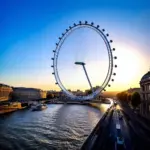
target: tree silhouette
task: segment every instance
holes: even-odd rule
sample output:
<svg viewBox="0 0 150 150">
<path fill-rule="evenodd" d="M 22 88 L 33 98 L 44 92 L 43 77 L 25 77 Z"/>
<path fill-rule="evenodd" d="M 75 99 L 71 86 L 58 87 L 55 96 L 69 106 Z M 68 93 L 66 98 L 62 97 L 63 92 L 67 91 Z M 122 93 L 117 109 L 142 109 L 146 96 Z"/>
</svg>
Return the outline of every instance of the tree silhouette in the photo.
<svg viewBox="0 0 150 150">
<path fill-rule="evenodd" d="M 131 94 L 128 94 L 127 99 L 128 103 L 131 102 L 132 96 Z"/>
<path fill-rule="evenodd" d="M 92 90 L 90 88 L 87 92 L 87 95 L 92 94 Z"/>
<path fill-rule="evenodd" d="M 131 104 L 135 109 L 141 102 L 140 94 L 138 92 L 134 92 L 132 96 L 131 103 Z"/>
<path fill-rule="evenodd" d="M 68 89 L 69 92 L 72 92 L 70 91 L 72 90 Z"/>
<path fill-rule="evenodd" d="M 117 98 L 122 101 L 126 101 L 127 103 L 127 98 L 128 96 L 126 92 L 122 92 L 117 94 Z"/>
<path fill-rule="evenodd" d="M 47 94 L 47 99 L 51 99 L 54 98 L 54 94 L 50 93 L 51 94 Z"/>
</svg>

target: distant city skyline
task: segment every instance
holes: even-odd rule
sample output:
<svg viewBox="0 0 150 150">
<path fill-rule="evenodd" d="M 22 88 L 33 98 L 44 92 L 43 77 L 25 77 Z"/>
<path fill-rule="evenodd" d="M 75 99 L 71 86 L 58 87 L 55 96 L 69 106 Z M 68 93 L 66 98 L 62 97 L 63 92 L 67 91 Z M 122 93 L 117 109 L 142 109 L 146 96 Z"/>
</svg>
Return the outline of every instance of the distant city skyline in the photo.
<svg viewBox="0 0 150 150">
<path fill-rule="evenodd" d="M 114 53 L 118 58 L 116 62 L 118 66 L 116 70 L 117 75 L 114 82 L 111 87 L 108 87 L 107 90 L 112 91 L 119 91 L 133 87 L 139 87 L 140 78 L 149 70 L 150 62 L 149 64 L 150 52 L 150 43 L 148 39 L 150 39 L 150 21 L 148 17 L 150 16 L 149 1 L 145 1 L 139 0 L 135 2 L 133 1 L 107 1 L 103 2 L 92 0 L 94 1 L 80 1 L 76 0 L 74 3 L 69 1 L 51 1 L 47 0 L 39 1 L 28 1 L 30 0 L 23 1 L 15 0 L 13 1 L 7 0 L 0 3 L 0 14 L 1 12 L 0 21 L 1 19 L 0 25 L 1 31 L 0 38 L 1 42 L 0 47 L 0 82 L 11 86 L 22 87 L 28 87 L 39 88 L 45 90 L 60 90 L 58 86 L 55 84 L 55 80 L 52 75 L 51 60 L 53 56 L 52 50 L 55 49 L 55 44 L 58 40 L 58 38 L 65 29 L 74 23 L 86 20 L 100 25 L 100 28 L 105 28 L 110 35 L 110 38 L 114 41 L 112 47 L 116 47 L 116 52 Z M 101 83 L 105 77 L 107 65 L 106 50 L 103 51 L 103 45 L 99 42 L 96 34 L 90 31 L 83 30 L 75 33 L 68 39 L 61 52 L 59 61 L 60 75 L 64 85 L 68 88 L 73 90 L 78 89 L 84 90 L 90 88 L 80 67 L 74 66 L 73 61 L 83 59 L 87 65 L 86 66 L 92 80 L 93 86 L 98 85 L 97 83 Z M 77 77 L 73 79 L 73 75 Z"/>
</svg>

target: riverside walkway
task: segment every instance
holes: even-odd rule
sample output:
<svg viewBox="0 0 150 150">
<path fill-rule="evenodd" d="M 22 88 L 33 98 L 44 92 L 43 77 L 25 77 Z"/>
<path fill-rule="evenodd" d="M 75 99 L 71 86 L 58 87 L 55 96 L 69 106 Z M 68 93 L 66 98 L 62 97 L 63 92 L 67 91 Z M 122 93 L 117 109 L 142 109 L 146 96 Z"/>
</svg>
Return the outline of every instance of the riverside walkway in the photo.
<svg viewBox="0 0 150 150">
<path fill-rule="evenodd" d="M 142 128 L 136 124 L 139 122 L 135 122 L 135 116 L 133 119 L 125 113 L 124 112 L 125 109 L 118 105 L 112 105 L 107 111 L 98 123 L 92 132 L 84 143 L 81 148 L 81 150 L 142 150 L 140 149 L 146 150 L 150 150 L 150 136 L 148 132 L 147 128 Z"/>
</svg>

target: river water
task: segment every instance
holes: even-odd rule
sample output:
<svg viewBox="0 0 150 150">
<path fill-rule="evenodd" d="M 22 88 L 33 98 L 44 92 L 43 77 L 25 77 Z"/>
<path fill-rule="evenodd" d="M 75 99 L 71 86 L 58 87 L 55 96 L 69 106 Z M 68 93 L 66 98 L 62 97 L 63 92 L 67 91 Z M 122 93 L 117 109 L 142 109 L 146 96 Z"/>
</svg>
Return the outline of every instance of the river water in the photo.
<svg viewBox="0 0 150 150">
<path fill-rule="evenodd" d="M 82 145 L 97 123 L 109 106 L 110 105 L 102 104 L 101 103 L 100 110 L 89 106 L 81 105 L 67 105 L 53 104 L 49 104 L 47 109 L 42 111 L 31 111 L 30 109 L 20 110 L 6 115 L 0 116 L 0 150 L 31 150 L 75 150 L 80 149 Z"/>
</svg>

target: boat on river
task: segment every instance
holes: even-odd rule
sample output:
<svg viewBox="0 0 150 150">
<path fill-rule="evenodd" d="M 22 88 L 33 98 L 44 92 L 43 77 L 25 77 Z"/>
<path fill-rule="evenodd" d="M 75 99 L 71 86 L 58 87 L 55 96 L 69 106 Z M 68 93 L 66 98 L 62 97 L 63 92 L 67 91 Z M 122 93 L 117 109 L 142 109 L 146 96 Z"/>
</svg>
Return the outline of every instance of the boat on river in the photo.
<svg viewBox="0 0 150 150">
<path fill-rule="evenodd" d="M 39 104 L 31 106 L 33 112 L 34 111 L 41 111 L 46 109 L 47 107 L 47 105 L 45 104 L 39 103 Z"/>
</svg>

